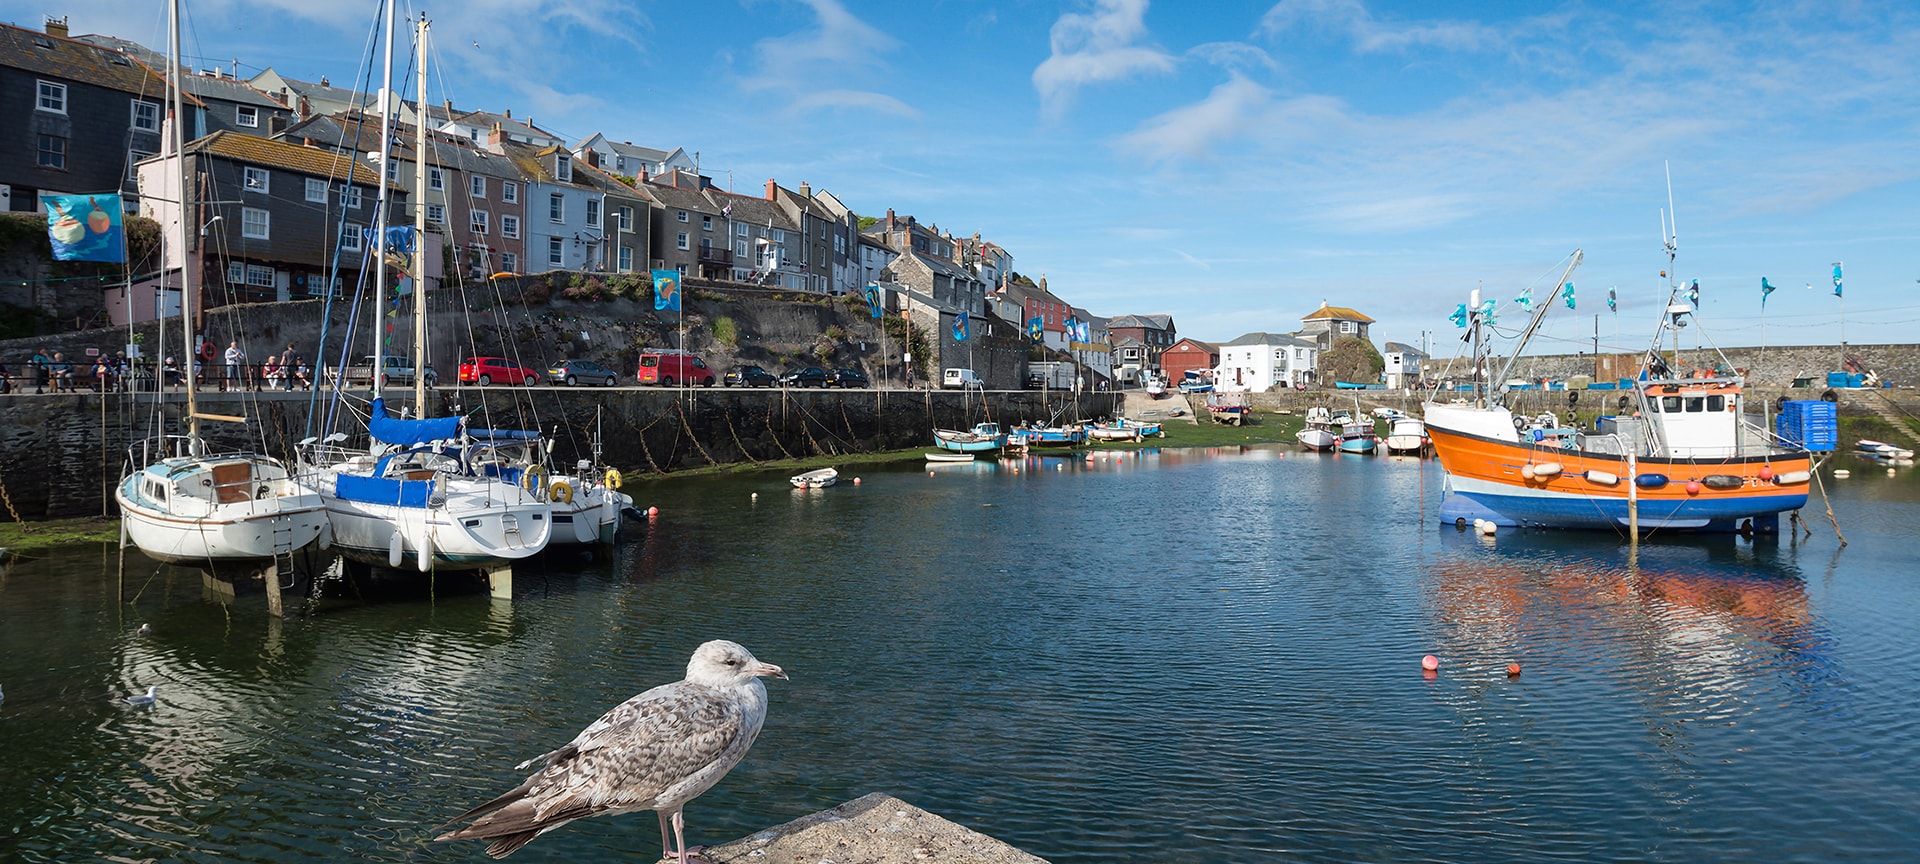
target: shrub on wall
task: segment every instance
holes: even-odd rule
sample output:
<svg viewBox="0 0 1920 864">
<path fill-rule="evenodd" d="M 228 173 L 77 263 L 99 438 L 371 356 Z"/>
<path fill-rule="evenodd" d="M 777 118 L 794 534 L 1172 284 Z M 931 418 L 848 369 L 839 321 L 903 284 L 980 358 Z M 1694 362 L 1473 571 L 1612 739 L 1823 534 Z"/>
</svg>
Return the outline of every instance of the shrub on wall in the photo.
<svg viewBox="0 0 1920 864">
<path fill-rule="evenodd" d="M 737 347 L 739 335 L 737 326 L 731 317 L 719 316 L 714 319 L 711 325 L 714 339 L 721 344 L 731 349 Z"/>
</svg>

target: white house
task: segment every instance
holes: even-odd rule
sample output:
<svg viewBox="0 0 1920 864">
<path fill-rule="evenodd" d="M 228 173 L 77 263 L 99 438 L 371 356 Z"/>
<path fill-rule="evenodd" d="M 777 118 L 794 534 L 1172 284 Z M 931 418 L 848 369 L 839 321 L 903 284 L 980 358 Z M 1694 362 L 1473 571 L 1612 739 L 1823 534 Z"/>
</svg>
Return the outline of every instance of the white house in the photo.
<svg viewBox="0 0 1920 864">
<path fill-rule="evenodd" d="M 1277 385 L 1293 387 L 1311 380 L 1317 363 L 1319 349 L 1314 341 L 1283 334 L 1252 332 L 1221 345 L 1219 365 L 1214 369 L 1216 389 L 1227 392 L 1263 392 Z"/>
<path fill-rule="evenodd" d="M 1386 387 L 1394 389 L 1412 386 L 1421 376 L 1422 361 L 1427 358 L 1424 353 L 1410 345 L 1389 341 L 1383 354 L 1385 365 L 1384 370 Z"/>
</svg>

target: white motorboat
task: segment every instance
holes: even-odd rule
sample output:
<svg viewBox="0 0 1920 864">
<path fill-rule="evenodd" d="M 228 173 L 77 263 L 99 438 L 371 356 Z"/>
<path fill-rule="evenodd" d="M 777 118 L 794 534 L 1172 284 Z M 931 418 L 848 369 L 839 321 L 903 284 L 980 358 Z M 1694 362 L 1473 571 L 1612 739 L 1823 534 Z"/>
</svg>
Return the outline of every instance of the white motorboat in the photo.
<svg viewBox="0 0 1920 864">
<path fill-rule="evenodd" d="M 1899 447 L 1895 445 L 1869 439 L 1860 439 L 1856 444 L 1857 451 L 1870 457 L 1885 459 L 1912 459 L 1914 455 L 1914 450 Z"/>
<path fill-rule="evenodd" d="M 1306 415 L 1306 426 L 1296 433 L 1296 439 L 1306 448 L 1317 451 L 1327 451 L 1332 449 L 1339 443 L 1340 435 L 1333 423 L 1332 416 L 1328 408 L 1321 406 L 1316 406 L 1309 409 Z"/>
<path fill-rule="evenodd" d="M 792 476 L 789 481 L 795 488 L 808 489 L 825 488 L 836 484 L 838 477 L 837 469 L 829 467 Z"/>
<path fill-rule="evenodd" d="M 1430 444 L 1423 420 L 1402 416 L 1393 420 L 1388 434 L 1384 440 L 1388 452 L 1392 454 L 1423 454 Z"/>
</svg>

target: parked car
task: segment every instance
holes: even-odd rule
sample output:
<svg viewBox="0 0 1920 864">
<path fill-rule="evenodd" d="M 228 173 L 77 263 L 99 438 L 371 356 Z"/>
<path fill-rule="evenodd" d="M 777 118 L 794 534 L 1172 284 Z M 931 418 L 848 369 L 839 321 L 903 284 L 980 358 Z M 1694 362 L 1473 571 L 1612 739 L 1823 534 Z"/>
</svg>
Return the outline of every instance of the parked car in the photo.
<svg viewBox="0 0 1920 864">
<path fill-rule="evenodd" d="M 1034 390 L 1045 389 L 1047 382 L 1047 378 L 1046 374 L 1038 372 L 1031 372 L 1027 374 L 1024 383 L 1024 389 Z"/>
<path fill-rule="evenodd" d="M 829 373 L 829 385 L 845 388 L 868 388 L 871 382 L 867 376 L 857 370 L 846 368 L 836 368 Z"/>
<path fill-rule="evenodd" d="M 792 370 L 788 372 L 779 379 L 779 383 L 785 387 L 814 387 L 823 388 L 829 386 L 830 380 L 829 374 L 819 367 L 806 367 Z"/>
<path fill-rule="evenodd" d="M 534 370 L 522 367 L 504 357 L 472 357 L 462 360 L 459 366 L 458 377 L 459 382 L 488 386 L 496 382 L 513 385 L 534 385 L 539 383 L 539 375 Z"/>
<path fill-rule="evenodd" d="M 946 368 L 944 372 L 942 388 L 983 388 L 984 384 L 973 370 L 962 368 Z"/>
<path fill-rule="evenodd" d="M 382 386 L 411 386 L 413 382 L 414 372 L 411 358 L 397 355 L 384 355 L 380 360 L 385 371 L 381 382 Z M 376 359 L 373 355 L 367 355 L 362 364 L 349 366 L 345 369 L 347 384 L 365 384 L 370 382 Z M 435 387 L 437 383 L 437 375 L 429 366 L 425 373 L 427 387 Z"/>
<path fill-rule="evenodd" d="M 563 383 L 569 386 L 578 386 L 583 383 L 610 386 L 616 386 L 618 377 L 614 371 L 589 360 L 563 360 L 548 369 L 547 374 L 549 382 L 556 385 Z"/>
<path fill-rule="evenodd" d="M 638 363 L 636 379 L 637 383 L 670 386 L 682 383 L 712 387 L 715 383 L 716 377 L 710 368 L 697 355 L 678 351 L 658 351 L 641 353 Z"/>
<path fill-rule="evenodd" d="M 778 378 L 771 373 L 756 365 L 735 368 L 726 373 L 723 379 L 723 385 L 731 387 L 774 387 L 778 382 Z"/>
</svg>

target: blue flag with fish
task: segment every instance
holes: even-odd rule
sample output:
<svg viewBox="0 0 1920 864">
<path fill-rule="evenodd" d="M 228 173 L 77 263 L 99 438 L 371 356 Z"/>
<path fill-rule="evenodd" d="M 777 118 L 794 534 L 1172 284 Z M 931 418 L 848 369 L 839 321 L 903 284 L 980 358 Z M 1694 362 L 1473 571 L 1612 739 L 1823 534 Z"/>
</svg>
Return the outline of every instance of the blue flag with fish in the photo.
<svg viewBox="0 0 1920 864">
<path fill-rule="evenodd" d="M 55 260 L 121 263 L 126 262 L 122 201 L 119 194 L 96 195 L 46 195 L 41 197 L 47 212 L 48 234 Z"/>
<path fill-rule="evenodd" d="M 1775 290 L 1775 286 L 1771 286 L 1767 278 L 1763 277 L 1761 280 L 1762 300 L 1763 309 L 1769 295 Z"/>
<path fill-rule="evenodd" d="M 1456 324 L 1457 328 L 1463 328 L 1467 327 L 1468 321 L 1468 309 L 1465 303 L 1456 305 L 1456 310 L 1449 316 L 1449 320 Z"/>
<path fill-rule="evenodd" d="M 1576 309 L 1575 287 L 1573 282 L 1568 282 L 1563 285 L 1562 292 L 1562 296 L 1568 309 Z"/>
<path fill-rule="evenodd" d="M 870 309 L 870 317 L 877 319 L 882 317 L 883 313 L 879 287 L 877 283 L 869 283 L 866 287 L 866 300 Z"/>
<path fill-rule="evenodd" d="M 654 299 L 656 311 L 681 311 L 680 273 L 676 270 L 657 269 L 651 271 L 655 296 Z"/>
<path fill-rule="evenodd" d="M 968 341 L 970 334 L 969 316 L 967 312 L 963 311 L 956 314 L 952 327 L 952 337 L 954 341 Z"/>
<path fill-rule="evenodd" d="M 1036 342 L 1041 342 L 1044 337 L 1044 319 L 1041 317 L 1034 317 L 1027 320 L 1027 335 L 1030 340 Z"/>
<path fill-rule="evenodd" d="M 1832 279 L 1834 288 L 1833 293 L 1835 297 L 1843 297 L 1842 276 L 1842 265 L 1840 261 L 1833 264 Z"/>
</svg>

